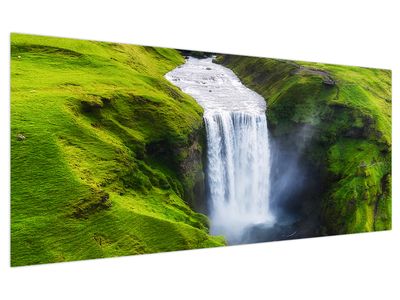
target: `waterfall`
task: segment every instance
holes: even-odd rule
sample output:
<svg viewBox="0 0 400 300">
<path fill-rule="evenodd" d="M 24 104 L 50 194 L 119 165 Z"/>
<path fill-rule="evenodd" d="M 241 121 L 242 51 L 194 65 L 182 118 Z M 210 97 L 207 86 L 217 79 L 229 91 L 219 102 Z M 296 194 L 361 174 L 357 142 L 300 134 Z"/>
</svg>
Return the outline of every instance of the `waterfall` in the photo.
<svg viewBox="0 0 400 300">
<path fill-rule="evenodd" d="M 207 134 L 207 176 L 210 193 L 210 208 L 213 234 L 225 234 L 229 240 L 234 242 L 238 240 L 248 225 L 268 222 L 271 218 L 269 211 L 269 178 L 270 162 L 267 125 L 265 115 L 261 115 L 238 112 L 221 111 L 223 112 L 207 112 L 204 116 Z"/>
<path fill-rule="evenodd" d="M 267 123 L 265 115 L 265 102 L 262 97 L 244 86 L 232 71 L 222 66 L 212 63 L 212 59 L 199 59 L 189 58 L 185 64 L 167 74 L 166 78 L 190 95 L 204 108 L 204 119 L 207 136 L 207 163 L 206 172 L 209 194 L 208 201 L 211 223 L 211 234 L 224 235 L 230 243 L 239 243 L 248 227 L 257 224 L 272 224 L 274 219 L 269 209 L 270 179 L 270 154 Z"/>
</svg>

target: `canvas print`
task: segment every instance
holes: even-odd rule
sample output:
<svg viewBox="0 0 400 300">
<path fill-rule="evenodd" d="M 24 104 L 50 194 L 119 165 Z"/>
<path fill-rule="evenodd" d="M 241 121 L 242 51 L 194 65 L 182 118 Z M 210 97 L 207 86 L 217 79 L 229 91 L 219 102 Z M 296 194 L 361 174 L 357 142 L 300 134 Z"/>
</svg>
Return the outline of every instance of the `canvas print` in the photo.
<svg viewBox="0 0 400 300">
<path fill-rule="evenodd" d="M 390 70 L 143 46 L 11 33 L 11 266 L 17 266 L 243 244 L 386 230 L 391 229 L 391 74 Z"/>
</svg>

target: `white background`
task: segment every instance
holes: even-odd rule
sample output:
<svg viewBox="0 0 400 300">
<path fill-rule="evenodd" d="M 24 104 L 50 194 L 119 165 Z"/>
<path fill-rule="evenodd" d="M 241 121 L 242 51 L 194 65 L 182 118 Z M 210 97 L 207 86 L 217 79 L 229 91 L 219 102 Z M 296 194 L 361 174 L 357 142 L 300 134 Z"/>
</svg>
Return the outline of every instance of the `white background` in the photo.
<svg viewBox="0 0 400 300">
<path fill-rule="evenodd" d="M 400 299 L 399 284 L 400 256 L 399 191 L 399 104 L 399 28 L 399 10 L 394 1 L 273 1 L 210 1 L 206 0 L 188 1 L 99 1 L 69 0 L 58 3 L 54 1 L 3 1 L 0 5 L 1 38 L 0 65 L 1 179 L 0 220 L 0 295 L 4 299 L 249 299 Z M 342 236 L 189 251 L 16 268 L 9 268 L 9 32 L 17 32 L 109 41 L 230 53 L 386 68 L 393 70 L 393 218 L 393 230 L 388 232 Z"/>
</svg>

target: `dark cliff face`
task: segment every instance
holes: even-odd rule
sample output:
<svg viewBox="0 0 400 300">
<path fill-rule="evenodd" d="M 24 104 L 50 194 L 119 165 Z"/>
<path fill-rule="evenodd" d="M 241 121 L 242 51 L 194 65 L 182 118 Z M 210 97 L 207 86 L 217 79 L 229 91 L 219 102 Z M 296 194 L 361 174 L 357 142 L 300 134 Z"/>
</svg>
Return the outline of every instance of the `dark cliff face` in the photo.
<svg viewBox="0 0 400 300">
<path fill-rule="evenodd" d="M 196 211 L 202 213 L 207 213 L 207 207 L 205 189 L 205 177 L 204 170 L 206 155 L 206 136 L 204 124 L 202 126 L 192 132 L 189 136 L 189 141 L 187 146 L 178 148 L 174 151 L 178 161 L 178 167 L 182 180 L 184 191 L 184 200 Z"/>
<path fill-rule="evenodd" d="M 169 183 L 191 208 L 197 212 L 203 213 L 207 213 L 207 207 L 205 191 L 205 176 L 204 172 L 205 168 L 206 153 L 206 145 L 205 128 L 203 122 L 198 127 L 189 132 L 184 142 L 180 143 L 172 143 L 168 140 L 161 140 L 147 144 L 145 148 L 144 156 L 153 161 L 158 160 L 165 166 L 176 174 L 179 181 Z"/>
<path fill-rule="evenodd" d="M 278 215 L 293 218 L 298 221 L 297 228 L 304 231 L 305 236 L 313 235 L 336 234 L 391 229 L 391 153 L 391 90 L 390 71 L 353 67 L 328 65 L 249 57 L 223 55 L 217 57 L 216 62 L 224 65 L 233 70 L 243 83 L 263 96 L 267 102 L 267 115 L 270 132 L 273 161 L 272 170 L 272 205 Z"/>
</svg>

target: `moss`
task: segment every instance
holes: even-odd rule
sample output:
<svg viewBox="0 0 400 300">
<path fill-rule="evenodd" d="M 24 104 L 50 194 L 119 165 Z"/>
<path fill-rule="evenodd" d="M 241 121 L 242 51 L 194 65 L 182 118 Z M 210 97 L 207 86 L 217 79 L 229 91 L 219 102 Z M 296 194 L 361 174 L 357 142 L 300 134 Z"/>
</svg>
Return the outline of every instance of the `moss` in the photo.
<svg viewBox="0 0 400 300">
<path fill-rule="evenodd" d="M 70 217 L 79 218 L 88 218 L 89 216 L 97 211 L 110 208 L 112 204 L 109 200 L 109 194 L 101 190 L 92 190 L 88 197 L 82 198 L 72 204 L 73 211 Z"/>
<path fill-rule="evenodd" d="M 376 216 L 375 206 L 382 202 L 390 201 L 386 196 L 388 187 L 382 188 L 381 180 L 390 172 L 390 160 L 385 160 L 376 145 L 366 140 L 357 140 L 345 138 L 341 140 L 331 147 L 328 152 L 329 169 L 335 181 L 325 202 L 325 215 L 329 217 L 329 221 L 328 225 L 331 230 L 338 233 L 373 231 L 377 219 L 379 223 L 380 216 Z"/>
<path fill-rule="evenodd" d="M 232 69 L 245 84 L 262 95 L 267 101 L 267 115 L 272 136 L 284 139 L 305 126 L 312 129 L 313 133 L 308 142 L 308 147 L 302 157 L 320 173 L 318 176 L 327 176 L 321 182 L 324 186 L 320 201 L 322 209 L 319 213 L 325 227 L 320 233 L 336 234 L 391 229 L 391 187 L 390 183 L 391 165 L 391 72 L 386 70 L 271 59 L 222 55 L 215 60 Z"/>
<path fill-rule="evenodd" d="M 184 62 L 183 57 L 176 50 L 38 36 L 11 34 L 11 41 L 11 209 L 11 225 L 12 265 L 20 265 L 165 251 L 224 245 L 224 240 L 209 235 L 202 216 L 192 211 L 184 200 L 184 184 L 177 154 L 172 151 L 157 152 L 151 145 L 163 145 L 169 149 L 190 147 L 192 133 L 202 126 L 202 110 L 195 101 L 165 80 L 163 75 Z M 22 133 L 24 140 L 16 138 Z"/>
</svg>

